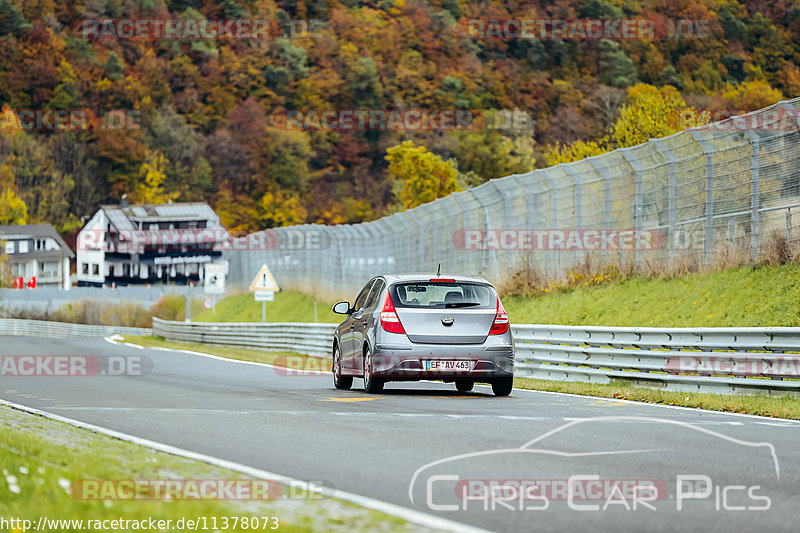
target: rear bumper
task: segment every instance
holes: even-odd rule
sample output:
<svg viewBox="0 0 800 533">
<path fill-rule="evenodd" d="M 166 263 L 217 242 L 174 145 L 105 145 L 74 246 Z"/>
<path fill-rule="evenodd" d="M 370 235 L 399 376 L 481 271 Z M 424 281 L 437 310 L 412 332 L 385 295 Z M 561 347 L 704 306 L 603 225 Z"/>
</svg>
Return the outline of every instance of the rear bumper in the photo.
<svg viewBox="0 0 800 533">
<path fill-rule="evenodd" d="M 372 354 L 372 370 L 375 377 L 393 380 L 442 380 L 451 381 L 457 379 L 479 380 L 513 376 L 514 366 L 514 351 L 513 344 L 472 345 L 400 344 L 377 344 Z M 426 369 L 427 361 L 465 361 L 469 363 L 469 369 L 444 369 L 430 370 Z"/>
</svg>

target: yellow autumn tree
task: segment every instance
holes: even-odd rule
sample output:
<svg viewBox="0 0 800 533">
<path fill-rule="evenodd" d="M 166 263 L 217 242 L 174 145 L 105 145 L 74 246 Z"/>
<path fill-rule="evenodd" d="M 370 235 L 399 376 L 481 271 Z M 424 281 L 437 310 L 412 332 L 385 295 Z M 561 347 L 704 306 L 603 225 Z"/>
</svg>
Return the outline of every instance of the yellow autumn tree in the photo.
<svg viewBox="0 0 800 533">
<path fill-rule="evenodd" d="M 579 141 L 569 144 L 562 145 L 558 143 L 543 155 L 543 160 L 547 166 L 552 166 L 576 161 L 602 154 L 609 150 L 607 146 L 608 138 L 605 137 L 599 141 L 588 141 L 590 142 Z"/>
<path fill-rule="evenodd" d="M 638 84 L 628 89 L 626 102 L 621 109 L 620 116 L 611 128 L 610 139 L 615 148 L 630 147 L 646 142 L 651 138 L 660 138 L 676 133 L 690 127 L 701 125 L 708 122 L 708 114 L 695 111 L 688 106 L 676 88 L 668 84 L 660 89 L 648 84 Z"/>
<path fill-rule="evenodd" d="M 760 80 L 746 82 L 738 85 L 728 85 L 722 96 L 736 111 L 753 111 L 776 103 L 783 100 L 783 95 L 780 90 L 772 88 L 766 81 Z"/>
<path fill-rule="evenodd" d="M 388 149 L 385 159 L 389 162 L 389 172 L 393 177 L 398 185 L 396 194 L 404 209 L 409 209 L 417 206 L 446 196 L 458 190 L 457 177 L 458 173 L 456 168 L 449 162 L 445 162 L 441 157 L 429 151 L 423 146 L 416 146 L 410 139 Z"/>
<path fill-rule="evenodd" d="M 258 222 L 261 229 L 266 229 L 275 227 L 296 225 L 305 222 L 308 214 L 306 209 L 303 206 L 298 195 L 294 193 L 281 190 L 274 192 L 266 192 L 257 204 Z"/>
<path fill-rule="evenodd" d="M 708 124 L 710 115 L 707 111 L 700 112 L 688 106 L 674 86 L 666 85 L 660 89 L 648 84 L 638 84 L 628 89 L 625 102 L 621 109 L 619 117 L 609 129 L 609 134 L 598 141 L 578 141 L 565 145 L 556 145 L 544 154 L 543 159 L 547 165 L 553 165 L 572 162 L 598 155 L 619 148 L 634 146 L 645 142 L 652 138 L 664 137 L 692 127 Z"/>
<path fill-rule="evenodd" d="M 152 151 L 148 150 L 144 161 L 139 170 L 139 181 L 134 189 L 133 193 L 134 201 L 141 203 L 151 203 L 156 204 L 167 203 L 177 198 L 179 193 L 175 192 L 171 193 L 166 192 L 163 185 L 166 178 L 165 171 L 168 165 L 168 160 L 166 156 L 158 151 Z"/>
<path fill-rule="evenodd" d="M 25 203 L 17 194 L 15 182 L 16 180 L 13 165 L 15 160 L 14 156 L 10 156 L 4 164 L 0 165 L 0 225 L 14 225 L 27 224 L 27 207 Z"/>
</svg>

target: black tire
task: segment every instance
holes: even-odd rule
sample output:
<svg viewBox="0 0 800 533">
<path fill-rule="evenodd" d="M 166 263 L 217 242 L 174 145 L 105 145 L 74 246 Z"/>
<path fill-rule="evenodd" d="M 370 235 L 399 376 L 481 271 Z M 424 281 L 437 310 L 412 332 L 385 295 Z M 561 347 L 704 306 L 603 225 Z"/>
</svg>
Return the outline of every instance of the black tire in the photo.
<svg viewBox="0 0 800 533">
<path fill-rule="evenodd" d="M 469 392 L 473 390 L 474 386 L 474 381 L 468 380 L 456 380 L 455 383 L 456 389 L 460 392 Z"/>
<path fill-rule="evenodd" d="M 335 389 L 349 390 L 352 386 L 353 378 L 352 376 L 345 376 L 341 375 L 341 358 L 338 343 L 334 346 L 333 353 L 333 359 L 332 370 Z"/>
<path fill-rule="evenodd" d="M 380 393 L 383 389 L 384 384 L 383 380 L 374 377 L 371 372 L 372 362 L 372 355 L 370 350 L 368 347 L 364 354 L 363 363 L 364 371 L 363 375 L 364 381 L 364 391 L 371 394 Z"/>
<path fill-rule="evenodd" d="M 513 377 L 505 377 L 496 379 L 492 383 L 492 389 L 495 396 L 508 396 L 511 392 L 513 388 Z"/>
</svg>

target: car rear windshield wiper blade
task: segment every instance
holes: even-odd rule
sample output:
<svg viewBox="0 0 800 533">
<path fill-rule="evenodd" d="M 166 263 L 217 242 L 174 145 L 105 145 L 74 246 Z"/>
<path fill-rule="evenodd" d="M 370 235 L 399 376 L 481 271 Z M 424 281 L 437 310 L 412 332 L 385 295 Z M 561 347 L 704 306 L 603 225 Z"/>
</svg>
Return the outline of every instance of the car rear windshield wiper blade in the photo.
<svg viewBox="0 0 800 533">
<path fill-rule="evenodd" d="M 477 306 L 482 305 L 478 302 L 452 302 L 454 303 L 449 303 L 445 304 L 446 309 L 447 308 L 466 307 Z"/>
</svg>

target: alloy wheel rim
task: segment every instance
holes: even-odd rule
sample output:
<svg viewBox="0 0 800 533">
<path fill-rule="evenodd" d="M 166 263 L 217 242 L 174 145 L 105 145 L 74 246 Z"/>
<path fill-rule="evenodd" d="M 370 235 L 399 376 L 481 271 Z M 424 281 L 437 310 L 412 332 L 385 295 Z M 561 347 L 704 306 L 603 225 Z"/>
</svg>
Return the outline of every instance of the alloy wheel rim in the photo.
<svg viewBox="0 0 800 533">
<path fill-rule="evenodd" d="M 333 367 L 334 377 L 338 379 L 340 375 L 340 362 L 339 353 L 338 349 L 337 349 L 334 354 L 334 360 Z"/>
</svg>

